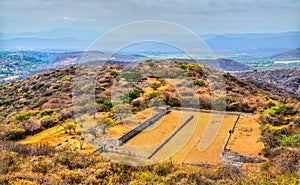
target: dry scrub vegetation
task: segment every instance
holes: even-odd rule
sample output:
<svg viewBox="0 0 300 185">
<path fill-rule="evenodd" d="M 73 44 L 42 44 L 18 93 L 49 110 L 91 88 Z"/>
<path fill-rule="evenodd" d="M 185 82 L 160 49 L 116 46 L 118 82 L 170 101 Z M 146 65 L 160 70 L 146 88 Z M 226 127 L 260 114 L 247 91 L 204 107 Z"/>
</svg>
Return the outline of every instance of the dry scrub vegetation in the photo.
<svg viewBox="0 0 300 185">
<path fill-rule="evenodd" d="M 215 97 L 215 102 L 226 101 L 226 110 L 261 113 L 262 133 L 265 146 L 263 153 L 270 161 L 263 165 L 257 174 L 250 169 L 225 166 L 221 165 L 216 167 L 205 168 L 176 165 L 170 160 L 156 165 L 141 167 L 131 167 L 106 161 L 97 153 L 87 152 L 87 148 L 80 149 L 73 146 L 59 146 L 52 142 L 47 143 L 47 139 L 41 144 L 37 142 L 27 142 L 32 144 L 22 144 L 27 138 L 33 139 L 38 134 L 56 127 L 62 128 L 65 133 L 60 135 L 61 138 L 72 136 L 82 137 L 78 128 L 80 124 L 73 119 L 74 113 L 72 102 L 72 89 L 87 90 L 93 87 L 86 85 L 73 85 L 73 80 L 78 66 L 56 70 L 23 80 L 10 83 L 0 87 L 0 140 L 0 184 L 131 184 L 250 184 L 295 184 L 299 173 L 299 104 L 292 98 L 279 96 L 263 90 L 250 83 L 227 74 L 218 72 L 213 78 L 219 81 L 221 76 L 225 80 L 226 96 Z M 180 106 L 182 100 L 179 95 L 179 91 L 188 97 L 191 93 L 188 87 L 193 87 L 199 100 L 199 108 L 211 109 L 212 95 L 209 87 L 209 81 L 206 74 L 216 72 L 199 64 L 185 63 L 178 61 L 172 63 L 165 61 L 154 61 L 150 60 L 131 68 L 120 66 L 93 67 L 93 71 L 97 71 L 95 90 L 96 101 L 88 103 L 96 105 L 95 117 L 101 127 L 89 130 L 91 134 L 97 135 L 101 132 L 105 132 L 111 127 L 122 123 L 127 117 L 128 110 L 136 114 L 151 107 L 163 105 Z M 119 105 L 126 104 L 128 107 L 113 107 L 111 95 L 113 85 L 117 93 L 118 87 L 127 91 L 120 92 L 117 101 Z M 179 78 L 183 71 L 192 81 L 172 84 L 170 79 L 174 77 Z M 144 87 L 131 85 L 136 79 L 149 84 Z M 85 78 L 90 74 L 82 72 L 78 74 Z M 83 102 L 74 105 L 80 107 Z"/>
</svg>

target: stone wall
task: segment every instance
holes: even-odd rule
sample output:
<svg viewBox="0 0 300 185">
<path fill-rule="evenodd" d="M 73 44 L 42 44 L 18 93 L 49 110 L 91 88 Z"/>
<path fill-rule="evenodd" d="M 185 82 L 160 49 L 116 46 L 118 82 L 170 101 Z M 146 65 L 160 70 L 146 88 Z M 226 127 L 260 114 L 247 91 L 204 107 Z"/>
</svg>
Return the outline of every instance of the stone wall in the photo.
<svg viewBox="0 0 300 185">
<path fill-rule="evenodd" d="M 201 112 L 213 114 L 223 114 L 237 116 L 241 114 L 241 115 L 246 116 L 250 116 L 254 114 L 246 113 L 235 112 L 223 111 L 212 110 L 198 109 L 190 108 L 176 107 L 172 107 L 172 110 L 186 111 L 197 112 Z"/>
<path fill-rule="evenodd" d="M 162 143 L 159 145 L 161 146 L 157 146 L 159 147 L 155 149 L 148 157 L 148 159 L 151 159 L 162 147 L 176 135 L 181 129 L 191 121 L 194 117 L 193 115 L 189 118 L 178 128 Z"/>
<path fill-rule="evenodd" d="M 140 132 L 147 128 L 148 127 L 153 124 L 158 120 L 165 115 L 171 111 L 170 107 L 166 107 L 165 109 L 160 112 L 136 127 L 130 131 L 119 138 L 117 140 L 116 145 L 119 146 L 123 145 L 125 143 Z"/>
</svg>

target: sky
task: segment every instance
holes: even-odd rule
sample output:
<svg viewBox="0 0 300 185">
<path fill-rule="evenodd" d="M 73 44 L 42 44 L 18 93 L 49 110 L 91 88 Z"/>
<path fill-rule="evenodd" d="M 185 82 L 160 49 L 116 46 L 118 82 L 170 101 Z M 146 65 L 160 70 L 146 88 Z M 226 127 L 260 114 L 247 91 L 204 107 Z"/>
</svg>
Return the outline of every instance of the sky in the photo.
<svg viewBox="0 0 300 185">
<path fill-rule="evenodd" d="M 214 1 L 208 0 L 196 1 L 198 0 L 175 0 L 171 1 L 167 0 L 150 1 L 130 0 L 98 0 L 25 0 L 0 0 L 0 33 L 36 32 L 57 29 L 70 29 L 91 31 L 97 33 L 103 33 L 113 28 L 132 21 L 153 20 L 160 20 L 169 21 L 183 26 L 198 34 L 250 33 L 274 33 L 300 30 L 300 4 L 299 0 L 258 0 L 260 1 L 246 0 Z"/>
</svg>

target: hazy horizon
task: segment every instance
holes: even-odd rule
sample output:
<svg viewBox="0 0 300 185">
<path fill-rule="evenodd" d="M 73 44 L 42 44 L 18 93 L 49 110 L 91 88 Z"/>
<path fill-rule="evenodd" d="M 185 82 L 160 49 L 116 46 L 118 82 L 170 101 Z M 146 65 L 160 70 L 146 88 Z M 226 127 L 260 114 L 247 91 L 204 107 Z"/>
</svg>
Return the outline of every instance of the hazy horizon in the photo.
<svg viewBox="0 0 300 185">
<path fill-rule="evenodd" d="M 117 1 L 111 2 L 106 0 L 102 1 L 98 1 L 90 0 L 82 2 L 77 0 L 73 1 L 43 0 L 44 1 L 31 0 L 24 2 L 17 0 L 8 1 L 0 0 L 0 33 L 13 33 L 36 32 L 47 31 L 57 29 L 63 29 L 82 30 L 90 32 L 103 33 L 116 27 L 130 22 L 148 20 L 162 20 L 172 22 L 181 25 L 198 34 L 226 34 L 249 33 L 277 33 L 295 31 L 300 31 L 299 11 L 300 5 L 297 0 L 281 1 L 278 0 L 274 1 L 269 0 L 259 1 L 248 0 L 242 2 L 237 0 L 233 0 L 228 2 L 206 0 L 201 2 L 193 1 L 183 1 L 179 0 L 173 1 Z"/>
</svg>

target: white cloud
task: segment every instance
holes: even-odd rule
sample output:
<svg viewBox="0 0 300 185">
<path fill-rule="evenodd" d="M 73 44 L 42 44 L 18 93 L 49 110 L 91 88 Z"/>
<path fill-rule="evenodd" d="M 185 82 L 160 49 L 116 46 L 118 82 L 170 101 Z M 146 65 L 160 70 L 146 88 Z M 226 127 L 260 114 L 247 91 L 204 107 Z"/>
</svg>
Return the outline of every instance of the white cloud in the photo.
<svg viewBox="0 0 300 185">
<path fill-rule="evenodd" d="M 64 16 L 59 18 L 54 18 L 52 17 L 48 19 L 51 21 L 59 21 L 74 22 L 97 22 L 97 20 L 93 18 L 80 18 L 70 17 Z"/>
</svg>

